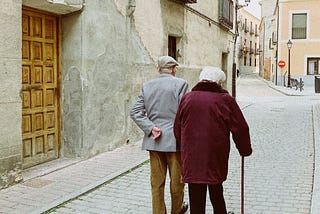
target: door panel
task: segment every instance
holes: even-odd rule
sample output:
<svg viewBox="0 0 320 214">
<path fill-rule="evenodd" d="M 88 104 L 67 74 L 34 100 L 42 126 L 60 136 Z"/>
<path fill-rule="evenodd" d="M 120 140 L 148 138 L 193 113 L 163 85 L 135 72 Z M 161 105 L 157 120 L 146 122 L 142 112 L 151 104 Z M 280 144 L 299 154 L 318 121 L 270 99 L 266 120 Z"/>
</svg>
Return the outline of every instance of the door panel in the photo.
<svg viewBox="0 0 320 214">
<path fill-rule="evenodd" d="M 57 17 L 44 13 L 23 9 L 22 18 L 22 109 L 22 135 L 23 157 L 23 167 L 25 168 L 57 158 L 59 154 L 59 99 L 57 91 L 58 87 L 57 55 Z"/>
</svg>

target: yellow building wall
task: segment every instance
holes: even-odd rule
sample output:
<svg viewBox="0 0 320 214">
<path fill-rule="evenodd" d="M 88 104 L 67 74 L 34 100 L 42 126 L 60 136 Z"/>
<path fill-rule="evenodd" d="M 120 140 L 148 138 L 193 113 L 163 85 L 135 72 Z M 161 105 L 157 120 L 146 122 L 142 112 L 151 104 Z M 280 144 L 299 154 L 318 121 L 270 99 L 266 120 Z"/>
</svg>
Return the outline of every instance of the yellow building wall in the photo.
<svg viewBox="0 0 320 214">
<path fill-rule="evenodd" d="M 320 19 L 320 0 L 296 0 L 282 1 L 280 0 L 280 21 L 279 32 L 280 30 L 279 60 L 286 60 L 286 65 L 285 70 L 289 69 L 288 68 L 288 54 L 287 43 L 290 38 L 293 44 L 290 52 L 291 64 L 290 71 L 291 69 L 291 75 L 307 75 L 307 63 L 306 61 L 308 56 L 320 56 L 320 29 L 319 25 Z M 307 13 L 307 39 L 291 39 L 291 25 L 292 13 L 297 13 L 300 12 Z"/>
</svg>

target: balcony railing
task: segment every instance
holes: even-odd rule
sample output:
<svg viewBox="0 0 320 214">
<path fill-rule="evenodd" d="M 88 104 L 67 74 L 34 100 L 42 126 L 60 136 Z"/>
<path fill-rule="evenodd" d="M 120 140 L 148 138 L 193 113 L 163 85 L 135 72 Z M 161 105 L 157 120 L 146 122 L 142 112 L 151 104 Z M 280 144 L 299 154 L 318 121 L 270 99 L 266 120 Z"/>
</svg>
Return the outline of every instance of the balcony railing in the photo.
<svg viewBox="0 0 320 214">
<path fill-rule="evenodd" d="M 244 30 L 245 33 L 249 32 L 249 27 L 245 25 Z"/>
<path fill-rule="evenodd" d="M 255 51 L 255 55 L 259 55 L 260 53 L 260 52 L 259 48 L 256 48 Z"/>
<path fill-rule="evenodd" d="M 242 51 L 242 54 L 245 55 L 247 54 L 248 50 L 249 49 L 245 46 L 244 46 L 240 48 L 240 51 Z"/>
</svg>

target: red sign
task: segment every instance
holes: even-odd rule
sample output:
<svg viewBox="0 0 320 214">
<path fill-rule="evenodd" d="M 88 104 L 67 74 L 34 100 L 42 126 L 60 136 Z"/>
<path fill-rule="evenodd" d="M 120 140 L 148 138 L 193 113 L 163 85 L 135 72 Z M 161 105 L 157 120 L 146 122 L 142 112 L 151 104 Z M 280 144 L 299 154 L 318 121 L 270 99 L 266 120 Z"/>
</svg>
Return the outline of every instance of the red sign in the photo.
<svg viewBox="0 0 320 214">
<path fill-rule="evenodd" d="M 278 66 L 282 68 L 285 67 L 286 64 L 285 61 L 281 60 L 278 62 Z"/>
</svg>

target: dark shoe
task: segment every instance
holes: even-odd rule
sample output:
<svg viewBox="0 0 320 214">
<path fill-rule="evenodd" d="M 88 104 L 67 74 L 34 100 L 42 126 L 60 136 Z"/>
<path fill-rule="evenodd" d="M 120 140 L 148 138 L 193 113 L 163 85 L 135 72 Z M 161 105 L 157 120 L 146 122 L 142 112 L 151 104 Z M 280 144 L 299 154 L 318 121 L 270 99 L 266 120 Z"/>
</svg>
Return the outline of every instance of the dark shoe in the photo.
<svg viewBox="0 0 320 214">
<path fill-rule="evenodd" d="M 234 212 L 230 211 L 226 214 L 234 214 Z"/>
<path fill-rule="evenodd" d="M 188 203 L 187 202 L 183 202 L 182 208 L 180 212 L 179 213 L 179 214 L 183 214 L 186 213 L 187 209 L 188 211 Z"/>
</svg>

